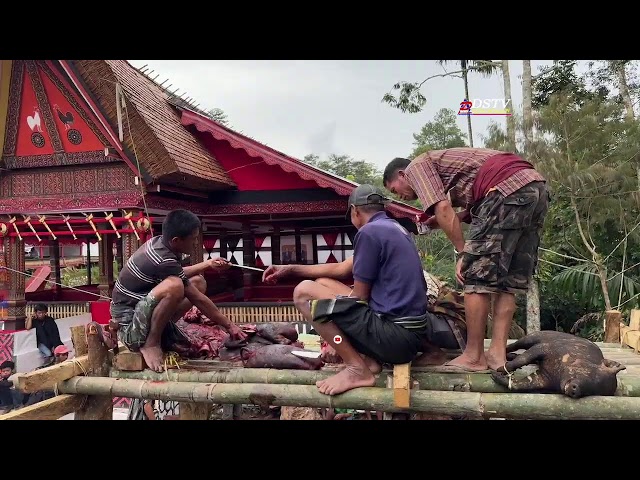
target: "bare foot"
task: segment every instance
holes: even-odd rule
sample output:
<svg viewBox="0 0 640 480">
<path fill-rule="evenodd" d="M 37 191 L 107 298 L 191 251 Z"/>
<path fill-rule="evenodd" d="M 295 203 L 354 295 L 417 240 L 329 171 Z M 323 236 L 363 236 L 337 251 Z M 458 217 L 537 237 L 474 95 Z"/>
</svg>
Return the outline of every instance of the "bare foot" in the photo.
<svg viewBox="0 0 640 480">
<path fill-rule="evenodd" d="M 362 356 L 364 361 L 364 362 L 371 372 L 371 373 L 375 375 L 381 372 L 383 370 L 382 369 L 381 365 L 371 358 L 364 355 Z"/>
<path fill-rule="evenodd" d="M 488 366 L 485 355 L 482 355 L 480 361 L 471 361 L 463 354 L 454 359 L 447 363 L 446 366 L 451 366 L 460 367 L 466 370 L 473 371 L 482 371 L 488 369 Z"/>
<path fill-rule="evenodd" d="M 357 367 L 348 365 L 342 371 L 324 380 L 315 382 L 320 392 L 327 395 L 336 395 L 358 387 L 369 387 L 375 385 L 375 377 L 368 368 Z"/>
<path fill-rule="evenodd" d="M 506 363 L 506 356 L 502 358 L 493 354 L 489 349 L 485 354 L 488 366 L 491 370 L 496 370 L 501 367 Z"/>
<path fill-rule="evenodd" d="M 150 369 L 157 372 L 161 372 L 164 370 L 163 357 L 163 352 L 160 346 L 144 346 L 140 348 L 140 352 L 144 358 L 145 362 Z"/>
<path fill-rule="evenodd" d="M 441 351 L 442 352 L 436 352 L 424 353 L 415 359 L 411 364 L 417 366 L 436 365 L 443 365 L 447 361 L 447 357 L 445 353 Z"/>
</svg>

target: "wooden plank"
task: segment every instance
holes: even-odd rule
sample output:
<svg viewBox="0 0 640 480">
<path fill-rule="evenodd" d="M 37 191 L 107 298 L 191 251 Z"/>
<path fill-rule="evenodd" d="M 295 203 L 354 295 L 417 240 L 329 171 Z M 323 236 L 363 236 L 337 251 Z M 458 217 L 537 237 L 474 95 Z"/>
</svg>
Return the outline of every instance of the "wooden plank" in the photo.
<svg viewBox="0 0 640 480">
<path fill-rule="evenodd" d="M 640 310 L 638 309 L 632 309 L 630 315 L 630 319 L 629 328 L 636 331 L 640 330 Z"/>
<path fill-rule="evenodd" d="M 85 325 L 79 325 L 70 327 L 72 342 L 74 349 L 75 353 L 75 357 L 86 355 L 88 352 L 88 350 L 85 329 Z"/>
<path fill-rule="evenodd" d="M 605 311 L 605 337 L 604 339 L 605 343 L 613 343 L 620 342 L 620 328 L 621 312 L 616 310 Z"/>
<path fill-rule="evenodd" d="M 124 371 L 141 371 L 147 368 L 147 366 L 142 355 L 137 352 L 126 351 L 118 354 L 114 356 L 112 364 L 114 368 Z"/>
<path fill-rule="evenodd" d="M 410 399 L 411 379 L 410 375 L 411 367 L 411 363 L 407 363 L 394 366 L 393 382 L 394 396 L 394 405 L 400 408 L 408 408 L 410 405 Z"/>
<path fill-rule="evenodd" d="M 179 402 L 179 420 L 208 420 L 212 408 L 212 404 L 205 403 Z"/>
<path fill-rule="evenodd" d="M 83 356 L 41 369 L 18 375 L 17 378 L 19 390 L 25 393 L 33 393 L 42 390 L 53 390 L 56 384 L 63 381 L 78 375 L 83 375 L 88 367 L 88 355 Z"/>
<path fill-rule="evenodd" d="M 60 395 L 8 413 L 0 416 L 0 420 L 56 420 L 70 413 L 74 412 L 80 408 L 86 397 L 83 395 Z"/>
</svg>

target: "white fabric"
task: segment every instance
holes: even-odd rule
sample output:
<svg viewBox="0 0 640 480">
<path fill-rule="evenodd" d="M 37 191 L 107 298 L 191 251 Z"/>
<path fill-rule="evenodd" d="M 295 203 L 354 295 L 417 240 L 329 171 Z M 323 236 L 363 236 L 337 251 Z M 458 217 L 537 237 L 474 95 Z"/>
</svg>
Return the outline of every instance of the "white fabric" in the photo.
<svg viewBox="0 0 640 480">
<path fill-rule="evenodd" d="M 44 360 L 37 347 L 36 336 L 36 331 L 34 327 L 30 330 L 24 330 L 14 333 L 14 343 L 13 352 L 15 363 L 17 373 L 22 373 L 29 372 L 42 365 Z M 56 320 L 60 334 L 60 339 L 70 351 L 69 358 L 73 358 L 74 354 L 70 328 L 79 325 L 85 325 L 91 322 L 91 314 L 87 313 L 79 315 Z"/>
</svg>

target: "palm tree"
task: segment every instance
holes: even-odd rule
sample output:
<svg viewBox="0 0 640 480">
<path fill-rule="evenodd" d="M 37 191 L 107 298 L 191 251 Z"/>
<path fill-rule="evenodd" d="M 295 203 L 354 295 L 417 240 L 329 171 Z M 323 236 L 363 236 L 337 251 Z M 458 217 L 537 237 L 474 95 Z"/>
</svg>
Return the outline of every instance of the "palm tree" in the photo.
<svg viewBox="0 0 640 480">
<path fill-rule="evenodd" d="M 468 73 L 472 71 L 480 72 L 483 76 L 488 77 L 495 73 L 497 69 L 501 67 L 500 63 L 489 60 L 456 60 L 452 62 L 459 63 L 462 77 L 464 83 L 465 95 L 466 100 L 470 99 L 469 92 Z M 471 116 L 468 114 L 467 119 L 469 142 L 470 147 L 473 147 L 473 142 Z M 438 60 L 438 63 L 443 66 L 453 61 L 449 60 Z"/>
</svg>

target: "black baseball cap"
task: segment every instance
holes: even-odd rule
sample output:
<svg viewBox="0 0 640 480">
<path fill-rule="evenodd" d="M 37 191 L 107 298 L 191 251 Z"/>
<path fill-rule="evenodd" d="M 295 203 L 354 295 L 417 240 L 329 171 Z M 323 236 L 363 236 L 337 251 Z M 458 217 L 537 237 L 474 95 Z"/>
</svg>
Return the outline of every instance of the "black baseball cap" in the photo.
<svg viewBox="0 0 640 480">
<path fill-rule="evenodd" d="M 352 206 L 359 206 L 375 204 L 380 205 L 385 205 L 391 201 L 381 193 L 375 186 L 368 184 L 363 184 L 355 188 L 351 194 L 348 201 L 348 207 L 345 218 L 350 221 L 350 212 Z"/>
</svg>

